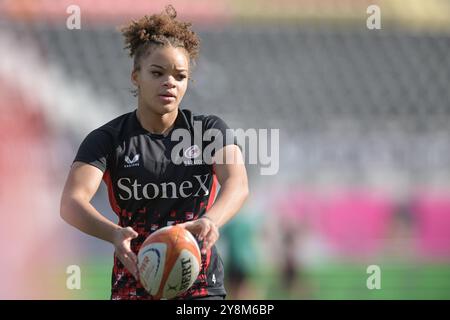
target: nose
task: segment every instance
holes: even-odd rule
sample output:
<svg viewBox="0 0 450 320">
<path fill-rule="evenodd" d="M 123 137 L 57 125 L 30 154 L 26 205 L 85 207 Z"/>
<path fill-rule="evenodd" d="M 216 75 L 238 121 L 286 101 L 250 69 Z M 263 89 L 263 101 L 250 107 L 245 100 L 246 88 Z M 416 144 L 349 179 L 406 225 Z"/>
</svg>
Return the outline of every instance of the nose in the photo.
<svg viewBox="0 0 450 320">
<path fill-rule="evenodd" d="M 173 88 L 175 86 L 174 82 L 175 80 L 173 76 L 170 76 L 163 82 L 163 86 L 169 88 Z"/>
</svg>

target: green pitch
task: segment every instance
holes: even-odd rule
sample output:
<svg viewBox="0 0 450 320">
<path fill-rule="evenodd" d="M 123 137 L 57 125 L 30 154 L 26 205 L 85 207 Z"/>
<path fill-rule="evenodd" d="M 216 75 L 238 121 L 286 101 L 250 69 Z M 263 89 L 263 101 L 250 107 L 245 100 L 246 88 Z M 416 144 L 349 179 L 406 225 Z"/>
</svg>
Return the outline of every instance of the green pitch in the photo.
<svg viewBox="0 0 450 320">
<path fill-rule="evenodd" d="M 380 264 L 381 272 L 381 289 L 375 289 L 369 290 L 365 284 L 369 276 L 366 272 L 367 266 L 363 265 L 343 263 L 339 264 L 335 263 L 307 270 L 299 274 L 295 283 L 290 291 L 280 285 L 279 273 L 272 270 L 264 270 L 252 276 L 249 281 L 258 298 L 265 299 L 450 299 L 450 263 L 416 264 Z M 109 299 L 112 264 L 112 259 L 106 258 L 92 258 L 80 266 L 82 271 L 82 286 L 80 290 L 70 290 L 69 299 Z"/>
</svg>

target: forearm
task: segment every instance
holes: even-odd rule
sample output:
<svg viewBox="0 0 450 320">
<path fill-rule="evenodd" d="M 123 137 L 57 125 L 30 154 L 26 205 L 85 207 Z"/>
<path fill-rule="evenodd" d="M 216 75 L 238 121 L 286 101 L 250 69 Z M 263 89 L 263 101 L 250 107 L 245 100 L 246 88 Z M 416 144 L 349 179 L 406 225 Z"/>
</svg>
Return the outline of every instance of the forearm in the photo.
<svg viewBox="0 0 450 320">
<path fill-rule="evenodd" d="M 106 218 L 101 214 L 87 201 L 71 198 L 66 198 L 61 203 L 61 216 L 66 222 L 85 233 L 103 240 L 113 243 L 114 235 L 114 231 L 121 227 Z"/>
<path fill-rule="evenodd" d="M 216 225 L 219 228 L 228 222 L 240 209 L 248 196 L 248 190 L 247 181 L 243 179 L 237 177 L 233 177 L 226 180 L 221 186 L 220 192 L 216 200 L 212 206 L 207 212 L 206 214 Z"/>
</svg>

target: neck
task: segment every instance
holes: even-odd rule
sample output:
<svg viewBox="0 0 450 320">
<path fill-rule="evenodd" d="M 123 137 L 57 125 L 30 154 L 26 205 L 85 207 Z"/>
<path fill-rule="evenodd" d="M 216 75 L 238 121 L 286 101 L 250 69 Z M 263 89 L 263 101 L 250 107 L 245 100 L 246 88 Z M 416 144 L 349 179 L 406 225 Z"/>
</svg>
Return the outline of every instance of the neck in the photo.
<svg viewBox="0 0 450 320">
<path fill-rule="evenodd" d="M 178 114 L 178 108 L 171 112 L 164 114 L 158 114 L 144 107 L 138 106 L 137 111 L 137 117 L 142 127 L 151 133 L 159 134 L 163 134 L 169 130 L 173 126 Z"/>
</svg>

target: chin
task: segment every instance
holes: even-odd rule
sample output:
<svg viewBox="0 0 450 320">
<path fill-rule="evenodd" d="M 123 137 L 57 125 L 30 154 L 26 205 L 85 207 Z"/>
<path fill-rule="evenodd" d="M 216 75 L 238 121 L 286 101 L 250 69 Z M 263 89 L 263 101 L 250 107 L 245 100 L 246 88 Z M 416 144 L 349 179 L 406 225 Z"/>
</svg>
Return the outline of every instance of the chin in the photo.
<svg viewBox="0 0 450 320">
<path fill-rule="evenodd" d="M 156 114 L 162 115 L 173 112 L 174 111 L 178 108 L 178 105 L 176 104 L 160 104 L 153 108 L 152 107 L 153 112 L 158 113 Z"/>
<path fill-rule="evenodd" d="M 175 103 L 171 104 L 162 105 L 162 109 L 168 112 L 172 112 L 176 110 L 178 107 L 179 106 Z"/>
</svg>

